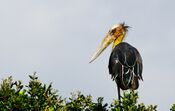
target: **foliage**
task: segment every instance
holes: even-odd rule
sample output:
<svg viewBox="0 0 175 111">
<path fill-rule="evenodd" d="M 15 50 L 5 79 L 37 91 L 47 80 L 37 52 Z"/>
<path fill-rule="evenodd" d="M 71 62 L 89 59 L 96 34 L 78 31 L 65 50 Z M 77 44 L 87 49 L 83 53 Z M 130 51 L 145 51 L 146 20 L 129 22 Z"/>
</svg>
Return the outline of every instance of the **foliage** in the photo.
<svg viewBox="0 0 175 111">
<path fill-rule="evenodd" d="M 138 97 L 138 93 L 133 92 L 135 91 L 131 91 L 129 92 L 124 92 L 122 102 L 122 110 L 125 111 L 156 111 L 156 107 L 158 106 L 155 106 L 151 105 L 146 107 L 144 104 L 145 103 L 137 104 Z M 111 104 L 112 109 L 111 107 L 111 111 L 120 111 L 119 102 L 120 101 L 116 100 Z"/>
<path fill-rule="evenodd" d="M 92 96 L 90 95 L 84 96 L 81 92 L 71 93 L 71 95 L 68 99 L 62 97 L 58 95 L 58 91 L 53 90 L 52 88 L 52 84 L 46 85 L 47 84 L 42 84 L 38 79 L 35 74 L 31 76 L 29 76 L 30 80 L 28 85 L 24 86 L 21 81 L 13 81 L 11 76 L 5 79 L 4 79 L 0 85 L 0 110 L 5 111 L 121 111 L 118 99 L 115 100 L 109 105 L 103 101 L 103 97 L 99 97 L 96 102 L 92 101 Z M 157 106 L 149 105 L 151 106 L 145 106 L 144 103 L 137 103 L 138 97 L 138 93 L 133 91 L 127 91 L 129 92 L 124 92 L 123 95 L 121 102 L 122 111 L 156 111 Z M 175 111 L 175 103 L 170 110 Z"/>
<path fill-rule="evenodd" d="M 175 104 L 173 104 L 170 110 L 173 111 L 175 111 Z"/>
<path fill-rule="evenodd" d="M 60 96 L 58 96 L 56 91 L 53 91 L 52 86 L 52 84 L 49 84 L 49 86 L 47 88 L 45 84 L 43 85 L 39 82 L 38 77 L 35 76 L 35 74 L 33 76 L 29 76 L 30 78 L 30 80 L 29 84 L 25 87 L 28 89 L 24 89 L 21 81 L 17 81 L 13 82 L 11 77 L 6 78 L 8 79 L 4 79 L 0 87 L 0 110 L 7 111 L 40 111 L 49 109 L 54 110 L 59 109 L 57 108 L 61 107 L 63 101 Z"/>
</svg>

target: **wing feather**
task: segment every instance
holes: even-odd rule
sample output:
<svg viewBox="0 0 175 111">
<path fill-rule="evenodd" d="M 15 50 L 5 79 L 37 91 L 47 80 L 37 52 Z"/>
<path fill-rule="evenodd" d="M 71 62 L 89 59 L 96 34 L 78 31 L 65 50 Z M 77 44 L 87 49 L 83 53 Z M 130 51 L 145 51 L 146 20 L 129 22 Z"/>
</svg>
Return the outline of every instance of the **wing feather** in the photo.
<svg viewBox="0 0 175 111">
<path fill-rule="evenodd" d="M 139 79 L 143 80 L 142 75 L 142 59 L 137 49 L 125 42 L 122 42 L 114 48 L 110 56 L 108 68 L 109 68 L 109 73 L 111 74 L 111 78 L 116 81 L 116 82 L 120 87 L 122 89 L 128 89 L 130 88 L 137 89 L 139 84 L 138 83 L 138 79 Z"/>
</svg>

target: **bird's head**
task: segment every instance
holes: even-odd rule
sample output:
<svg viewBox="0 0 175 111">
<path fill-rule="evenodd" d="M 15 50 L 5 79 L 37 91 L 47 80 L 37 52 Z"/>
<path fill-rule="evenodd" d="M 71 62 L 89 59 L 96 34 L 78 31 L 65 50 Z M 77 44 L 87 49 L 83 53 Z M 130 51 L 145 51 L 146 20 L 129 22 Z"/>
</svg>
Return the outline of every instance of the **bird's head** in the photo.
<svg viewBox="0 0 175 111">
<path fill-rule="evenodd" d="M 113 42 L 113 46 L 111 47 L 113 48 L 120 43 L 121 43 L 126 34 L 126 33 L 128 30 L 129 26 L 126 26 L 125 23 L 121 23 L 116 25 L 115 25 L 112 27 L 111 27 L 109 31 L 103 40 L 100 46 L 97 50 L 92 57 L 90 61 L 90 63 L 94 61 L 109 45 Z"/>
</svg>

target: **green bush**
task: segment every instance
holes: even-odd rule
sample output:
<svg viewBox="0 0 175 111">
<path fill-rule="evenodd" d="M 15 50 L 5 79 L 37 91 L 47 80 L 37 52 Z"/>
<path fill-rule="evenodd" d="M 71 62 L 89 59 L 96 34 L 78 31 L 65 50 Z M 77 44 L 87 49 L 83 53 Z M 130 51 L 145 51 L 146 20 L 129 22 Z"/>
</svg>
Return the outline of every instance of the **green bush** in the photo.
<svg viewBox="0 0 175 111">
<path fill-rule="evenodd" d="M 8 79 L 4 79 L 0 87 L 0 110 L 7 111 L 36 111 L 51 110 L 56 110 L 60 108 L 58 107 L 62 107 L 63 100 L 62 100 L 60 96 L 57 95 L 57 91 L 53 91 L 52 86 L 52 84 L 49 84 L 48 88 L 46 85 L 39 82 L 38 77 L 35 76 L 35 74 L 32 76 L 28 76 L 30 77 L 30 81 L 26 88 L 23 88 L 24 86 L 21 81 L 17 81 L 13 82 L 11 77 L 6 78 Z"/>
<path fill-rule="evenodd" d="M 169 110 L 174 111 L 175 111 L 175 104 L 173 104 L 171 109 Z"/>
<path fill-rule="evenodd" d="M 0 111 L 120 111 L 120 107 L 119 102 L 117 99 L 115 100 L 110 104 L 109 105 L 103 101 L 103 97 L 99 97 L 96 102 L 92 101 L 92 96 L 90 95 L 84 96 L 81 92 L 71 93 L 71 96 L 68 98 L 62 98 L 59 94 L 58 96 L 58 91 L 54 90 L 53 91 L 52 84 L 46 85 L 47 84 L 42 84 L 38 79 L 38 77 L 34 74 L 33 76 L 29 75 L 30 80 L 28 85 L 24 86 L 21 81 L 13 81 L 11 76 L 5 79 L 4 79 L 0 85 Z M 129 92 L 124 92 L 121 101 L 122 111 L 156 111 L 156 106 L 152 105 L 148 106 L 145 106 L 144 103 L 137 103 L 138 97 L 138 93 L 133 91 L 127 91 Z M 170 110 L 175 111 L 175 103 Z"/>
</svg>

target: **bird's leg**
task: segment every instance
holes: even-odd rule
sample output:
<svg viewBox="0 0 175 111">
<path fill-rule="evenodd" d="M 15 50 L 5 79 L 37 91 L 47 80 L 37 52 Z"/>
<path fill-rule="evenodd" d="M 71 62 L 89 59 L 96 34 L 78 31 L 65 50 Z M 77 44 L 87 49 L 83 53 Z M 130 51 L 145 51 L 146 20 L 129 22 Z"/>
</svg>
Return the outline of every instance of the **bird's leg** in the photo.
<svg viewBox="0 0 175 111">
<path fill-rule="evenodd" d="M 118 91 L 118 97 L 119 101 L 121 101 L 120 96 L 121 98 L 120 93 L 120 89 L 117 85 Z"/>
<path fill-rule="evenodd" d="M 117 84 L 118 94 L 119 103 L 120 111 L 122 111 L 121 101 L 120 88 Z"/>
</svg>

